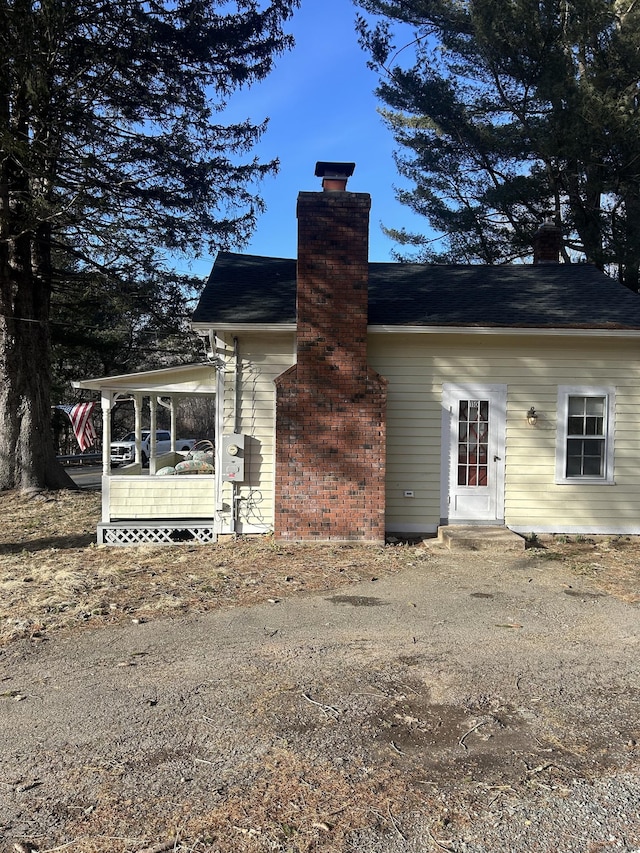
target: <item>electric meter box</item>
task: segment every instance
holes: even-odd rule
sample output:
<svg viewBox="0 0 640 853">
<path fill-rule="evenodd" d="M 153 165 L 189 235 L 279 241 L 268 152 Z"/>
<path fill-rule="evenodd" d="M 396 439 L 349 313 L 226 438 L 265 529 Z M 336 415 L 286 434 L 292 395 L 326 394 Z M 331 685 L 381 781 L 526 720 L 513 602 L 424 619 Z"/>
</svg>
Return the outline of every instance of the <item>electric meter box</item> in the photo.
<svg viewBox="0 0 640 853">
<path fill-rule="evenodd" d="M 243 482 L 245 474 L 245 434 L 234 433 L 222 435 L 221 472 L 223 481 L 232 482 Z"/>
</svg>

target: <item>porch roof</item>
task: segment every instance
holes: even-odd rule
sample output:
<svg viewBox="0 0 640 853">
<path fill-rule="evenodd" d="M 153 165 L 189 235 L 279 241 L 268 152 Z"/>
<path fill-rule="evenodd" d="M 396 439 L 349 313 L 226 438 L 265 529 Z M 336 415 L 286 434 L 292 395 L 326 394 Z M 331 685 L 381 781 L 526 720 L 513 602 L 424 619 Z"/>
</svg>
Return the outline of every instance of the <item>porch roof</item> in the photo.
<svg viewBox="0 0 640 853">
<path fill-rule="evenodd" d="M 214 364 L 189 364 L 121 375 L 101 377 L 72 382 L 73 388 L 110 392 L 172 395 L 170 394 L 199 395 L 215 395 L 216 371 Z"/>
</svg>

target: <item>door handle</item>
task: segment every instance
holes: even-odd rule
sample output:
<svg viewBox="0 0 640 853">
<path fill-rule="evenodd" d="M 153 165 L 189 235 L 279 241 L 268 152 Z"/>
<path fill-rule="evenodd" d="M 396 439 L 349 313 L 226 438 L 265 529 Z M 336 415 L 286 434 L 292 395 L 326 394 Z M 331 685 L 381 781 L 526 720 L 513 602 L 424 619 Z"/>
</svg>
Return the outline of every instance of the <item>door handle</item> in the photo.
<svg viewBox="0 0 640 853">
<path fill-rule="evenodd" d="M 501 457 L 494 455 L 493 460 L 494 462 L 497 461 L 501 460 Z"/>
</svg>

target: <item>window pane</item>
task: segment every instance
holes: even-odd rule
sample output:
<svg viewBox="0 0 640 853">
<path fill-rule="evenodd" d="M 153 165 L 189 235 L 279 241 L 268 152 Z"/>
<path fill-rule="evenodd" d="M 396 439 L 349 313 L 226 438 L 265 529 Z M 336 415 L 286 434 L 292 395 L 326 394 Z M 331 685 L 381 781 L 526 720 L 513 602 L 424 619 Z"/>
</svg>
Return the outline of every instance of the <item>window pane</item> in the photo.
<svg viewBox="0 0 640 853">
<path fill-rule="evenodd" d="M 585 433 L 587 435 L 603 435 L 603 417 L 586 416 Z"/>
<path fill-rule="evenodd" d="M 602 476 L 602 460 L 599 458 L 585 457 L 583 461 L 583 468 L 582 472 L 584 476 Z"/>
<path fill-rule="evenodd" d="M 575 416 L 583 417 L 585 412 L 585 398 L 583 397 L 570 396 L 568 403 L 568 412 L 570 417 Z"/>
<path fill-rule="evenodd" d="M 568 435 L 583 435 L 583 430 L 584 423 L 582 417 L 570 416 L 568 423 Z"/>
<path fill-rule="evenodd" d="M 567 455 L 566 476 L 580 476 L 582 472 L 582 440 L 569 439 L 567 443 Z"/>
<path fill-rule="evenodd" d="M 584 447 L 582 455 L 600 458 L 604 447 L 604 441 L 597 439 L 588 439 L 583 442 Z"/>
<path fill-rule="evenodd" d="M 603 418 L 605 411 L 605 398 L 601 397 L 587 397 L 585 410 L 587 415 L 593 415 Z"/>
<path fill-rule="evenodd" d="M 581 475 L 581 461 L 579 457 L 568 457 L 567 462 L 566 477 L 576 477 Z"/>
</svg>

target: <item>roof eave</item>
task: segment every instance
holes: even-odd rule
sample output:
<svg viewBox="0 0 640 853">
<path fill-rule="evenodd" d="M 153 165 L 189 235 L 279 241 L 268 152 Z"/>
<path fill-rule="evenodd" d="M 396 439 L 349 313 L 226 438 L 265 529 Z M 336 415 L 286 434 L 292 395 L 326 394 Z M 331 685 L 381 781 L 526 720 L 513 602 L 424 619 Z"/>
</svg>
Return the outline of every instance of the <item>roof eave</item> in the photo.
<svg viewBox="0 0 640 853">
<path fill-rule="evenodd" d="M 192 330 L 196 333 L 214 331 L 215 333 L 226 332 L 294 332 L 298 329 L 295 322 L 281 323 L 254 323 L 248 322 L 240 323 L 209 323 L 200 321 L 191 323 Z"/>
<path fill-rule="evenodd" d="M 531 336 L 535 335 L 560 336 L 607 336 L 633 338 L 640 337 L 640 329 L 630 328 L 598 327 L 510 327 L 459 325 L 411 325 L 369 324 L 366 331 L 371 334 L 446 334 Z M 282 332 L 295 333 L 297 328 L 295 323 L 209 323 L 200 322 L 191 324 L 194 332 L 207 332 L 212 329 L 217 333 L 259 332 L 264 333 Z"/>
<path fill-rule="evenodd" d="M 376 324 L 368 326 L 368 333 L 375 334 L 451 334 L 513 336 L 587 336 L 591 337 L 608 336 L 633 338 L 640 337 L 640 329 L 628 328 L 594 327 L 518 327 L 435 325 L 397 325 Z"/>
</svg>

